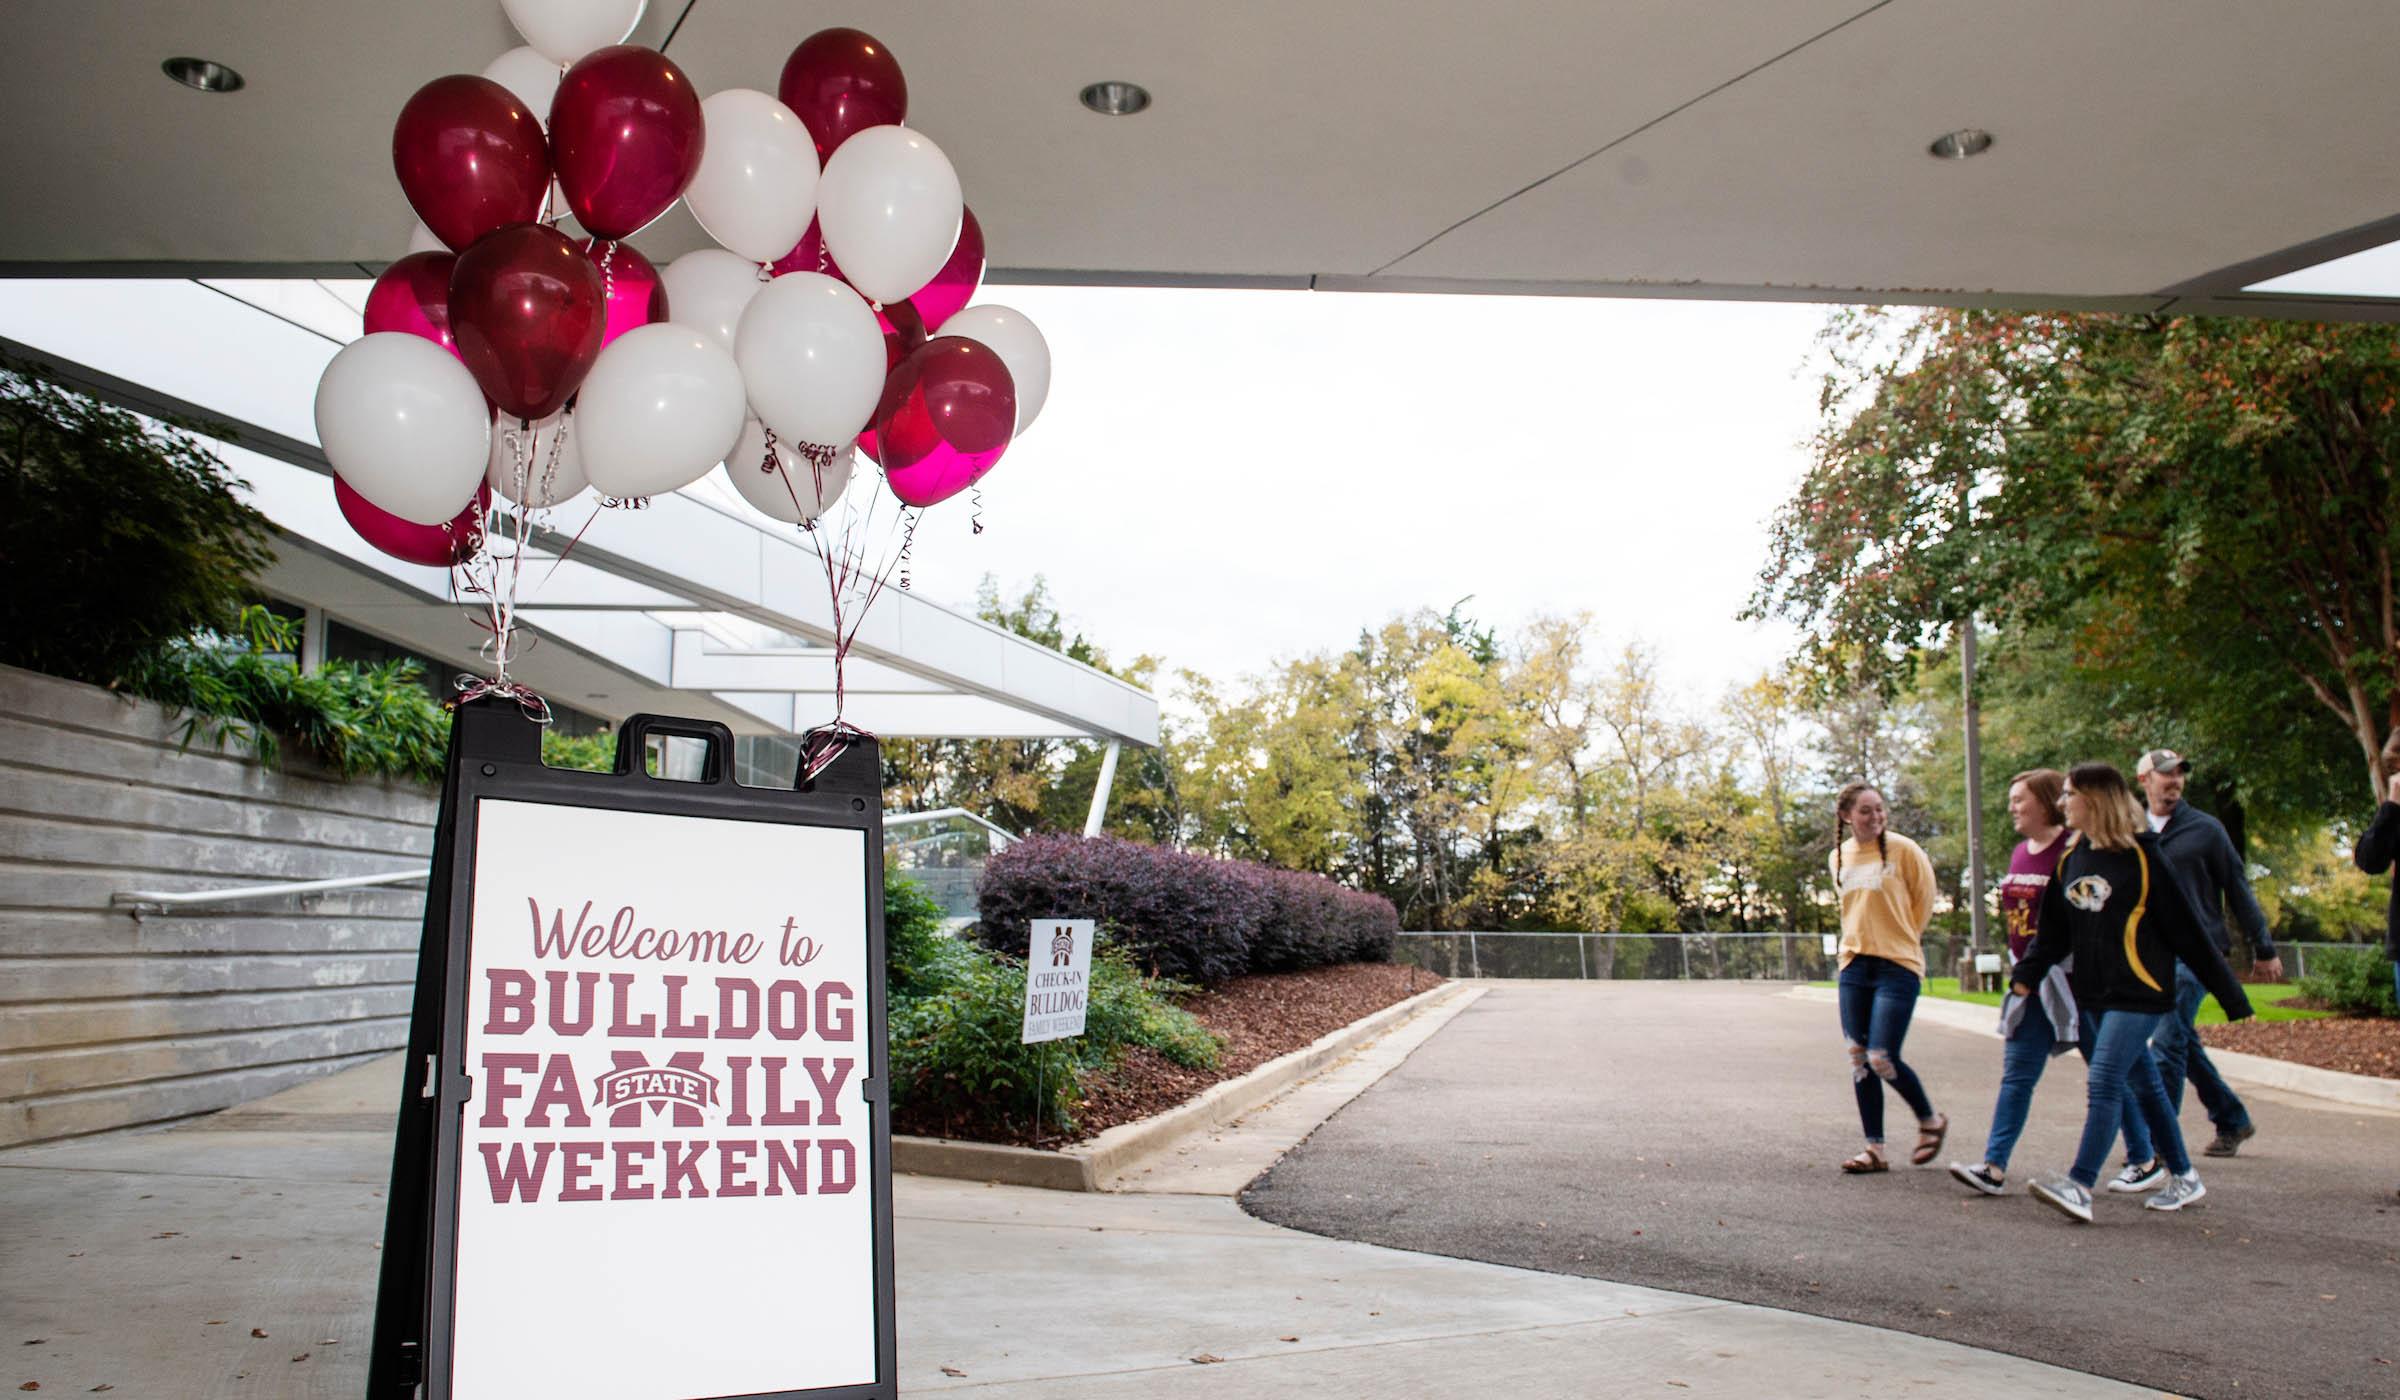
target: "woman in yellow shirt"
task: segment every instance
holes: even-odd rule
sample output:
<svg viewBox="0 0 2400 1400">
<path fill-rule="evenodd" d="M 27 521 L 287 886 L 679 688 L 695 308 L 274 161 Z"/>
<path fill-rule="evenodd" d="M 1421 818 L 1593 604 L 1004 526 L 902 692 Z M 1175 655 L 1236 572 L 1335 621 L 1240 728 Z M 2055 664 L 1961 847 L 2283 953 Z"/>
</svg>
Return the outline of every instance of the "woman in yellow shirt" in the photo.
<svg viewBox="0 0 2400 1400">
<path fill-rule="evenodd" d="M 1839 1007 L 1866 1148 L 1842 1164 L 1845 1173 L 1860 1174 L 1889 1171 L 1884 1149 L 1884 1085 L 1889 1082 L 1916 1115 L 1921 1128 L 1910 1161 L 1924 1166 L 1938 1155 L 1949 1122 L 1933 1108 L 1919 1077 L 1899 1057 L 1925 972 L 1921 940 L 1932 911 L 1936 881 L 1930 860 L 1914 841 L 1888 830 L 1889 809 L 1881 793 L 1868 783 L 1852 783 L 1837 795 L 1837 835 L 1844 834 L 1829 857 L 1841 912 Z"/>
</svg>

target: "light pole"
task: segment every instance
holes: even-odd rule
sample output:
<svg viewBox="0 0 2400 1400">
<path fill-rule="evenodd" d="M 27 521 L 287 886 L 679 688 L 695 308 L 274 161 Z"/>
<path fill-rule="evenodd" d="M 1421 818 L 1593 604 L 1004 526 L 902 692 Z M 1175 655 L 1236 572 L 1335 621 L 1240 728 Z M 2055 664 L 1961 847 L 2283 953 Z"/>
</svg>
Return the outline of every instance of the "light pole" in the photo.
<svg viewBox="0 0 2400 1400">
<path fill-rule="evenodd" d="M 1976 682 L 1977 652 L 1977 626 L 1972 612 L 1961 626 L 1967 834 L 1967 883 L 1970 906 L 1970 957 L 1983 951 L 1986 941 L 1982 829 L 1979 707 Z M 1961 968 L 1963 990 L 1968 976 L 1968 969 Z"/>
</svg>

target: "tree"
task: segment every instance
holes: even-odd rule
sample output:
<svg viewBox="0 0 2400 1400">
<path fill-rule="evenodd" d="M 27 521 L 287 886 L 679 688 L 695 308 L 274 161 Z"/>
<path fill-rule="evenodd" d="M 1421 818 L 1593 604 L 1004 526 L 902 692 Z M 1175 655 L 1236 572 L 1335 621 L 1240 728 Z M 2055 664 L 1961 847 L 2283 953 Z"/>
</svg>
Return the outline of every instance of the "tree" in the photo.
<svg viewBox="0 0 2400 1400">
<path fill-rule="evenodd" d="M 119 684 L 166 646 L 201 630 L 234 635 L 257 573 L 271 560 L 272 525 L 238 496 L 236 483 L 203 440 L 175 425 L 159 425 L 65 389 L 28 366 L 0 359 L 0 552 L 10 583 L 0 594 L 0 662 L 103 685 Z"/>
<path fill-rule="evenodd" d="M 2240 758 L 2243 785 L 2284 803 L 2347 804 L 2325 781 L 2319 747 L 2271 733 L 2296 708 L 2343 738 L 2380 789 L 2382 736 L 2400 725 L 2400 620 L 2392 559 L 2400 539 L 2400 330 L 2381 325 L 1943 311 L 1899 319 L 1878 310 L 1838 313 L 1823 340 L 1828 360 L 1812 469 L 1775 521 L 1772 549 L 1749 612 L 1789 616 L 1807 629 L 1812 662 L 1891 691 L 1904 682 L 1922 648 L 1976 615 L 2064 647 L 2083 677 L 2111 677 Z M 2263 728 L 2278 742 L 2250 749 Z"/>
</svg>

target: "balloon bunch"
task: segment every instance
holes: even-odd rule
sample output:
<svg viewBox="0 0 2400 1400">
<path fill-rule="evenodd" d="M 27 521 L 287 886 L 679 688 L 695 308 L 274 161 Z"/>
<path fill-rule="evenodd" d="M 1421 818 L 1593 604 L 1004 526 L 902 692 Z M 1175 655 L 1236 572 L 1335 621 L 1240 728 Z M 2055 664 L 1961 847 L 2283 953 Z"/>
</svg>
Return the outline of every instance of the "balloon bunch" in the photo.
<svg viewBox="0 0 2400 1400">
<path fill-rule="evenodd" d="M 874 503 L 858 504 L 853 452 L 873 460 L 912 531 L 914 513 L 970 488 L 1037 416 L 1048 391 L 1049 352 L 1038 328 L 1006 306 L 969 306 L 984 273 L 984 240 L 947 156 L 906 121 L 907 81 L 886 46 L 856 29 L 824 29 L 791 51 L 774 94 L 737 87 L 702 98 L 666 55 L 627 43 L 645 0 L 501 0 L 527 42 L 482 71 L 433 79 L 403 106 L 392 137 L 395 175 L 423 224 L 408 253 L 378 277 L 364 309 L 365 335 L 337 354 L 318 386 L 316 419 L 344 515 L 370 544 L 411 562 L 453 566 L 460 591 L 482 600 L 495 678 L 481 688 L 522 694 L 508 682 L 518 571 L 539 515 L 591 489 L 603 506 L 636 504 L 694 483 L 719 463 L 741 498 L 769 517 L 814 532 L 835 600 L 837 662 L 890 570 L 859 541 Z M 681 200 L 716 244 L 656 268 L 626 242 Z M 501 541 L 485 537 L 494 493 L 508 502 Z M 839 537 L 816 523 L 849 496 Z"/>
</svg>

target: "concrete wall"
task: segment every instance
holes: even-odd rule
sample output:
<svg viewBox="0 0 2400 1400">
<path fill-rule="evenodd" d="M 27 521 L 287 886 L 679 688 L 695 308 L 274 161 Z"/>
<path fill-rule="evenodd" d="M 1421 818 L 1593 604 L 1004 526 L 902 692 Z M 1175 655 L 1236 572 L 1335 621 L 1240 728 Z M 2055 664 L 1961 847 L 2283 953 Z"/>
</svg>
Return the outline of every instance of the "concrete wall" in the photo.
<svg viewBox="0 0 2400 1400">
<path fill-rule="evenodd" d="M 232 904 L 138 918 L 110 903 L 118 890 L 177 891 L 392 872 L 428 862 L 438 793 L 415 785 L 315 777 L 290 754 L 279 771 L 197 742 L 187 751 L 163 708 L 87 686 L 0 666 L 0 1147 L 167 1120 L 225 1107 L 403 1046 L 422 914 L 422 887 L 398 886 Z"/>
</svg>

